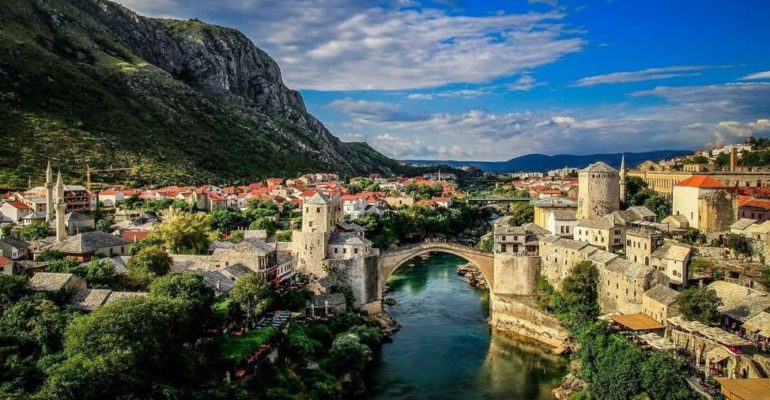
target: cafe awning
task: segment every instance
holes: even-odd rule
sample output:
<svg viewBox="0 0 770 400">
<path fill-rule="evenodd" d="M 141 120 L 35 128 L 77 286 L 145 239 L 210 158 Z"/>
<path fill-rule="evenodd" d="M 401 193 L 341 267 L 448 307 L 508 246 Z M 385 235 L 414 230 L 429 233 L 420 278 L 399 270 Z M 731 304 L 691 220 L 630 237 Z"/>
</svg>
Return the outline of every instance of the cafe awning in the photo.
<svg viewBox="0 0 770 400">
<path fill-rule="evenodd" d="M 665 328 L 662 324 L 645 314 L 641 313 L 635 313 L 637 314 L 613 315 L 611 317 L 613 321 L 633 331 L 659 330 Z"/>
<path fill-rule="evenodd" d="M 770 379 L 762 378 L 756 378 L 752 379 L 717 379 L 722 388 L 722 394 L 729 400 L 770 400 Z"/>
</svg>

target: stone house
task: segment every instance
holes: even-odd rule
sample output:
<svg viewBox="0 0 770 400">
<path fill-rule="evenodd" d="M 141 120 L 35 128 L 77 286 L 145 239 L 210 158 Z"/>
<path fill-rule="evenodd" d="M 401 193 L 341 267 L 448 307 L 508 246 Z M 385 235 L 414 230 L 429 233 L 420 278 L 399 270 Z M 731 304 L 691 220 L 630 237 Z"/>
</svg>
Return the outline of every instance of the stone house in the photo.
<svg viewBox="0 0 770 400">
<path fill-rule="evenodd" d="M 624 240 L 626 227 L 613 214 L 600 217 L 595 217 L 588 219 L 578 221 L 574 230 L 574 239 L 580 241 L 585 242 L 593 246 L 607 251 L 611 251 L 624 245 Z"/>
<path fill-rule="evenodd" d="M 92 231 L 96 229 L 95 221 L 93 217 L 75 212 L 70 212 L 65 215 L 65 224 L 67 231 L 67 235 L 75 235 L 81 232 Z"/>
<path fill-rule="evenodd" d="M 0 212 L 5 220 L 18 224 L 22 221 L 23 217 L 34 212 L 28 205 L 20 201 L 5 201 L 0 207 Z"/>
<path fill-rule="evenodd" d="M 45 247 L 44 249 L 60 252 L 81 262 L 85 262 L 89 261 L 96 255 L 108 257 L 119 256 L 127 254 L 130 243 L 118 236 L 99 231 L 90 231 L 71 236 L 61 241 L 57 242 Z"/>
<path fill-rule="evenodd" d="M 654 268 L 663 273 L 670 279 L 670 283 L 675 285 L 682 286 L 687 282 L 689 264 L 693 251 L 691 247 L 684 244 L 673 242 L 667 242 L 651 253 L 651 264 Z"/>
<path fill-rule="evenodd" d="M 626 258 L 634 262 L 650 266 L 650 257 L 654 251 L 664 244 L 664 235 L 659 231 L 642 227 L 637 228 L 629 228 L 626 230 L 625 251 Z"/>
<path fill-rule="evenodd" d="M 28 255 L 28 249 L 29 245 L 25 242 L 11 237 L 0 238 L 0 256 L 9 258 L 13 260 L 19 260 L 26 259 Z"/>
<path fill-rule="evenodd" d="M 539 252 L 539 243 L 541 239 L 550 233 L 543 228 L 533 223 L 525 224 L 521 226 L 511 226 L 508 222 L 509 218 L 505 218 L 494 224 L 494 252 L 497 254 L 510 254 L 536 256 Z"/>
<path fill-rule="evenodd" d="M 770 219 L 770 200 L 762 199 L 749 198 L 747 199 L 738 199 L 737 203 L 737 214 L 738 218 L 747 218 L 754 219 L 760 222 Z"/>
<path fill-rule="evenodd" d="M 553 234 L 564 237 L 572 238 L 574 233 L 574 228 L 577 223 L 576 213 L 576 209 L 572 208 L 552 208 L 547 215 L 544 228 Z"/>
<path fill-rule="evenodd" d="M 415 198 L 412 196 L 388 196 L 384 198 L 387 205 L 391 208 L 396 209 L 404 207 L 412 207 L 415 203 Z"/>
<path fill-rule="evenodd" d="M 343 294 L 337 293 L 332 294 L 320 294 L 312 296 L 306 305 L 306 316 L 312 318 L 321 317 L 325 317 L 344 314 L 347 310 L 346 300 Z"/>
<path fill-rule="evenodd" d="M 577 204 L 575 201 L 565 198 L 554 197 L 535 201 L 534 204 L 534 223 L 542 227 L 546 227 L 548 215 L 552 210 L 561 209 L 569 209 L 577 211 Z"/>
<path fill-rule="evenodd" d="M 642 312 L 659 322 L 665 325 L 668 318 L 677 316 L 679 315 L 678 298 L 679 292 L 664 285 L 656 285 L 644 293 L 642 300 Z"/>
<path fill-rule="evenodd" d="M 77 290 L 86 288 L 86 283 L 80 278 L 70 273 L 60 273 L 38 272 L 29 279 L 29 286 L 33 291 L 56 292 L 63 290 Z"/>
<path fill-rule="evenodd" d="M 673 196 L 672 215 L 683 215 L 687 220 L 689 226 L 707 232 L 726 231 L 734 218 L 732 198 L 726 191 L 727 187 L 719 181 L 706 175 L 695 175 L 676 184 L 672 191 Z"/>
</svg>

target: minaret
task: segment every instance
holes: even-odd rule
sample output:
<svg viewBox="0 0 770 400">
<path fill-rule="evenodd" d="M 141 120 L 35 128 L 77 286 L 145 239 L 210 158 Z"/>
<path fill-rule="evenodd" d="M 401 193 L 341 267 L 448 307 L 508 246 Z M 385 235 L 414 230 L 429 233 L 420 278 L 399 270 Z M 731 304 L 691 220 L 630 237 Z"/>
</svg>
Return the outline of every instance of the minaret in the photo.
<svg viewBox="0 0 770 400">
<path fill-rule="evenodd" d="M 56 228 L 56 237 L 57 243 L 67 238 L 67 233 L 65 225 L 65 214 L 66 206 L 64 198 L 64 186 L 62 180 L 61 171 L 58 172 L 56 187 L 56 214 L 55 218 Z"/>
<path fill-rule="evenodd" d="M 49 221 L 53 218 L 55 210 L 54 211 L 53 188 L 54 187 L 52 170 L 50 160 L 49 160 L 47 165 L 46 176 L 46 181 L 45 185 L 46 191 L 46 206 L 47 220 Z"/>
<path fill-rule="evenodd" d="M 619 175 L 620 193 L 620 197 L 621 203 L 626 204 L 626 172 L 627 174 L 625 163 L 625 156 L 626 155 L 622 154 Z"/>
</svg>

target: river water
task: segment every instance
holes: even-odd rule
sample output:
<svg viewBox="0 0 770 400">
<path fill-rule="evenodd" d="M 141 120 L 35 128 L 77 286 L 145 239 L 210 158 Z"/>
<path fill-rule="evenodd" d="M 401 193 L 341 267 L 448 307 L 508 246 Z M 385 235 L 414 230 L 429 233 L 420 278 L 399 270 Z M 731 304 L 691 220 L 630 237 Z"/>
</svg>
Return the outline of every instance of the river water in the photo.
<svg viewBox="0 0 770 400">
<path fill-rule="evenodd" d="M 384 345 L 367 380 L 368 391 L 364 398 L 373 400 L 442 399 L 495 399 L 553 399 L 551 392 L 567 372 L 567 363 L 565 359 L 552 355 L 535 343 L 512 339 L 503 335 L 491 333 L 486 320 L 488 316 L 488 293 L 473 288 L 461 277 L 456 274 L 456 266 L 466 262 L 461 258 L 443 253 L 434 253 L 425 259 L 417 259 L 398 269 L 388 283 L 391 291 L 386 295 L 396 299 L 398 304 L 386 308 L 390 315 L 403 326 L 390 343 Z"/>
</svg>

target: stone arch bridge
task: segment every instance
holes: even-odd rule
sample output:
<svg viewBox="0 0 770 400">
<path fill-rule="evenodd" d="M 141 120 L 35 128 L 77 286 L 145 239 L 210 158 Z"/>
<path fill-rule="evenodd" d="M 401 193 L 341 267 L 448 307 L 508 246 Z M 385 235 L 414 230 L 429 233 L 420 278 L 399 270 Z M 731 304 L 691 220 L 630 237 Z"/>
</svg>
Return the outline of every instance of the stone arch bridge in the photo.
<svg viewBox="0 0 770 400">
<path fill-rule="evenodd" d="M 494 288 L 494 254 L 490 252 L 481 251 L 475 248 L 455 243 L 436 241 L 434 242 L 426 242 L 405 246 L 395 249 L 381 252 L 379 260 L 378 283 L 379 289 L 383 288 L 385 283 L 395 270 L 405 263 L 414 258 L 432 252 L 442 252 L 452 254 L 463 258 L 478 268 L 487 282 L 490 289 Z"/>
</svg>

